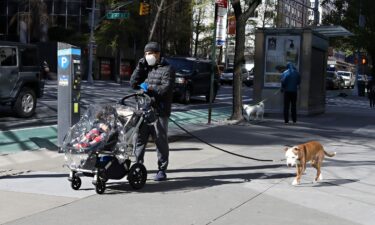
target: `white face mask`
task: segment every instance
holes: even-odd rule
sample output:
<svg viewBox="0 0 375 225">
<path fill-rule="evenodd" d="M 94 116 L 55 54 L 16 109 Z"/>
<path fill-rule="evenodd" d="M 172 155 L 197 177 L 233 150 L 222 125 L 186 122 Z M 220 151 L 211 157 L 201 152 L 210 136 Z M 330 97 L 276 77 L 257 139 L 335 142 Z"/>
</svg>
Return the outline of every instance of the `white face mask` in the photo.
<svg viewBox="0 0 375 225">
<path fill-rule="evenodd" d="M 155 56 L 150 54 L 151 55 L 146 55 L 145 58 L 148 64 L 148 65 L 153 66 L 156 64 L 156 57 Z"/>
</svg>

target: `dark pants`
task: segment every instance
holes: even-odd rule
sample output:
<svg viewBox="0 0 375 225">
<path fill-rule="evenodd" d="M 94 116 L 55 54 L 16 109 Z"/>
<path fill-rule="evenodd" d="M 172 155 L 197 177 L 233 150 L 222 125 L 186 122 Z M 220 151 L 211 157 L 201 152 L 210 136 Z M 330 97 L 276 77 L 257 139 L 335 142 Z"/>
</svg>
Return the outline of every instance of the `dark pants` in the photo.
<svg viewBox="0 0 375 225">
<path fill-rule="evenodd" d="M 144 155 L 146 146 L 150 135 L 154 138 L 155 141 L 158 160 L 158 166 L 159 170 L 166 170 L 168 165 L 169 151 L 168 136 L 167 138 L 168 128 L 168 117 L 158 117 L 154 124 L 150 125 L 145 122 L 140 126 L 138 134 L 135 138 L 136 138 L 135 154 L 137 162 L 143 163 L 144 159 Z"/>
<path fill-rule="evenodd" d="M 296 104 L 297 100 L 297 92 L 284 92 L 284 122 L 287 123 L 289 122 L 289 111 L 291 107 L 291 114 L 293 122 L 296 122 L 297 120 Z"/>
<path fill-rule="evenodd" d="M 371 91 L 368 93 L 369 103 L 370 101 L 370 105 L 371 109 L 373 107 L 375 107 L 375 91 Z"/>
</svg>

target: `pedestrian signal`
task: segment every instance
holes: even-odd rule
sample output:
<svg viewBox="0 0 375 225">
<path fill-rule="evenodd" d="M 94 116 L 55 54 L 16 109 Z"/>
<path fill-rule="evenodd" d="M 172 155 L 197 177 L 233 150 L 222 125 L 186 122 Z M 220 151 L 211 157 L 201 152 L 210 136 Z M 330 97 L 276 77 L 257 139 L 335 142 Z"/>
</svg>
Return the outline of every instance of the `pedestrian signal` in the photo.
<svg viewBox="0 0 375 225">
<path fill-rule="evenodd" d="M 150 11 L 150 5 L 149 3 L 141 2 L 140 5 L 139 15 L 143 16 L 144 15 L 148 15 Z"/>
</svg>

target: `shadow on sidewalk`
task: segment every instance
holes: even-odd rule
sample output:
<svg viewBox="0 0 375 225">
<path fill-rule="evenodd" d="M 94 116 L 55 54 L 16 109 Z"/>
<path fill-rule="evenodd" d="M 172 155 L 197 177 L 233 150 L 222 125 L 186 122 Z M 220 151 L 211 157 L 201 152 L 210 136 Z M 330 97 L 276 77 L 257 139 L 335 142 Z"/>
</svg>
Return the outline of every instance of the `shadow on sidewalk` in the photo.
<svg viewBox="0 0 375 225">
<path fill-rule="evenodd" d="M 223 171 L 244 171 L 244 173 L 237 173 L 231 174 L 195 176 L 190 175 L 185 177 L 171 178 L 164 182 L 148 182 L 143 189 L 142 189 L 137 192 L 144 193 L 166 192 L 175 191 L 192 191 L 205 188 L 227 184 L 244 183 L 250 182 L 257 179 L 281 179 L 293 177 L 295 176 L 295 174 L 289 173 L 276 173 L 250 172 L 246 172 L 247 170 L 264 169 L 273 169 L 283 166 L 279 164 L 277 165 L 270 165 L 258 166 L 242 167 L 220 168 L 203 168 L 185 169 L 169 170 L 167 175 L 180 172 L 210 172 L 214 171 L 218 172 Z M 122 182 L 120 183 L 114 183 L 108 184 L 108 188 L 105 194 L 117 194 L 134 192 L 128 184 Z M 149 171 L 149 174 L 154 174 L 153 171 Z"/>
<path fill-rule="evenodd" d="M 32 171 L 26 171 L 28 172 L 18 174 L 14 174 L 10 175 L 0 176 L 0 180 L 3 179 L 25 179 L 42 178 L 57 178 L 64 177 L 68 178 L 69 174 L 69 173 L 50 174 L 30 174 L 28 173 Z"/>
</svg>

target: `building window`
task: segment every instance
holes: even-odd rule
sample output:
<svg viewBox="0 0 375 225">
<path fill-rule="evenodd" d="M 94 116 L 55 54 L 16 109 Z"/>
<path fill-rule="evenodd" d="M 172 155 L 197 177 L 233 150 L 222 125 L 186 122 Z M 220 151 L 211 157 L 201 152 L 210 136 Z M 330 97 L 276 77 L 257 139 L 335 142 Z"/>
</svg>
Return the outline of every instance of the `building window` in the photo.
<svg viewBox="0 0 375 225">
<path fill-rule="evenodd" d="M 285 22 L 288 26 L 290 23 L 290 18 L 289 17 L 285 17 Z"/>
<path fill-rule="evenodd" d="M 267 18 L 273 18 L 274 16 L 274 15 L 273 11 L 267 11 L 264 13 L 264 17 Z"/>
<path fill-rule="evenodd" d="M 251 16 L 249 17 L 257 18 L 258 16 L 258 11 L 257 10 L 255 11 L 249 15 Z"/>
</svg>

